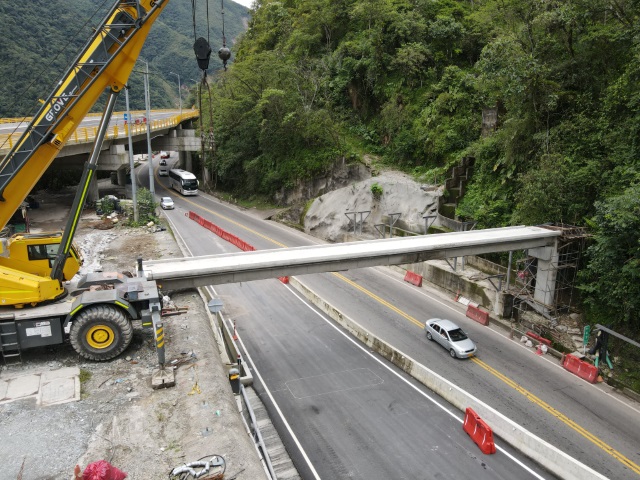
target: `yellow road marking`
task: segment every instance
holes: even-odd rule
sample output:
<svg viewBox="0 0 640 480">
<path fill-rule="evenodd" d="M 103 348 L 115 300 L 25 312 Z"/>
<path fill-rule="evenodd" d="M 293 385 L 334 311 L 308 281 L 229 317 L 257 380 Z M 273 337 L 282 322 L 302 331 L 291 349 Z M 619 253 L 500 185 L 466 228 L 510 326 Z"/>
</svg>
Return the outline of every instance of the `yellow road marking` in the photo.
<svg viewBox="0 0 640 480">
<path fill-rule="evenodd" d="M 188 199 L 189 198 L 184 197 L 183 200 L 198 208 L 206 211 L 213 215 L 226 221 L 236 226 L 257 236 L 274 244 L 283 248 L 288 248 L 288 246 L 275 240 L 233 220 L 228 217 L 200 205 L 195 202 Z M 160 182 L 157 183 L 162 186 L 163 189 L 167 191 L 172 191 Z"/>
<path fill-rule="evenodd" d="M 604 451 L 609 454 L 628 468 L 640 475 L 640 466 L 635 463 L 566 416 L 506 376 L 476 357 L 472 357 L 469 359 L 520 393 L 531 402 L 539 406 Z M 396 313 L 420 328 L 424 328 L 424 324 L 395 306 L 365 288 L 350 280 L 340 273 L 332 272 L 333 275 Z M 231 223 L 281 247 L 287 248 L 287 246 L 234 221 L 227 217 L 185 199 L 189 203 Z"/>
<path fill-rule="evenodd" d="M 603 450 L 609 454 L 636 473 L 640 475 L 640 467 L 632 461 L 566 416 L 506 376 L 476 357 L 470 359 L 475 363 L 520 393 L 531 402 L 539 406 Z"/>
<path fill-rule="evenodd" d="M 417 326 L 424 329 L 424 324 L 408 314 L 363 287 L 352 281 L 347 278 L 340 273 L 332 272 L 332 274 L 341 280 L 352 286 L 393 311 Z"/>
</svg>

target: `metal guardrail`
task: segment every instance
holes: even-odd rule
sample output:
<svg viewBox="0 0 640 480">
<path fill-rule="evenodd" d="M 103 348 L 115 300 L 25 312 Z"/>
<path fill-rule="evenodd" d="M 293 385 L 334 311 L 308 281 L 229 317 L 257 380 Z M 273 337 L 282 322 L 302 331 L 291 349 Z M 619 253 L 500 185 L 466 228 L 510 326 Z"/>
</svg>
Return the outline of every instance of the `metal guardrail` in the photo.
<svg viewBox="0 0 640 480">
<path fill-rule="evenodd" d="M 198 118 L 200 115 L 198 110 L 185 110 L 180 114 L 158 120 L 151 121 L 150 126 L 152 132 L 175 127 L 182 122 L 194 118 Z M 107 132 L 105 139 L 127 138 L 128 130 L 130 127 L 133 135 L 140 135 L 146 133 L 147 126 L 145 121 L 138 123 L 130 123 L 126 125 L 118 125 L 110 126 Z M 89 143 L 93 142 L 96 136 L 98 126 L 93 127 L 78 127 L 64 145 L 69 145 Z M 15 133 L 11 134 L 0 134 L 0 155 L 6 155 L 20 138 L 23 133 Z M 18 119 L 0 119 L 0 123 L 13 123 L 28 122 L 32 119 L 27 117 Z M 131 116 L 139 120 L 145 116 L 147 112 L 141 111 L 132 111 Z M 100 113 L 87 114 L 87 117 L 101 117 Z M 174 110 L 154 110 L 154 112 L 172 111 Z"/>
<path fill-rule="evenodd" d="M 241 383 L 240 389 L 242 400 L 245 406 L 240 413 L 241 414 L 248 429 L 262 457 L 271 479 L 276 480 L 277 476 L 274 470 L 268 450 L 265 444 L 252 407 L 244 387 Z"/>
</svg>

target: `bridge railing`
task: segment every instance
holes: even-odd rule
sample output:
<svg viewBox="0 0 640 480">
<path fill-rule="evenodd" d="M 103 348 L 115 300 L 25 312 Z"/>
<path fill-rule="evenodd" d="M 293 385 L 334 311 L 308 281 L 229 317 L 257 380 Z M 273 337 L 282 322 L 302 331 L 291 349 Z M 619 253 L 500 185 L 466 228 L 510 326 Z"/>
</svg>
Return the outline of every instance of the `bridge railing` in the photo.
<svg viewBox="0 0 640 480">
<path fill-rule="evenodd" d="M 109 127 L 107 134 L 105 139 L 127 138 L 129 128 L 133 136 L 145 134 L 147 127 L 145 115 L 146 111 L 132 111 L 131 115 L 134 121 L 126 123 L 117 123 Z M 183 121 L 199 117 L 199 111 L 194 109 L 192 110 L 183 110 L 182 114 L 173 115 L 162 119 L 154 120 L 150 121 L 150 128 L 152 132 L 175 127 Z M 98 126 L 92 127 L 84 127 L 80 126 L 75 131 L 68 139 L 65 144 L 70 145 L 77 144 L 92 143 L 96 137 Z M 0 155 L 6 155 L 13 147 L 15 143 L 19 140 L 21 133 L 14 133 L 10 134 L 0 134 Z M 32 119 L 27 117 L 18 119 L 0 119 L 0 123 L 28 123 Z M 100 117 L 101 113 L 90 113 L 86 117 Z M 154 112 L 173 111 L 175 110 L 154 110 Z"/>
</svg>

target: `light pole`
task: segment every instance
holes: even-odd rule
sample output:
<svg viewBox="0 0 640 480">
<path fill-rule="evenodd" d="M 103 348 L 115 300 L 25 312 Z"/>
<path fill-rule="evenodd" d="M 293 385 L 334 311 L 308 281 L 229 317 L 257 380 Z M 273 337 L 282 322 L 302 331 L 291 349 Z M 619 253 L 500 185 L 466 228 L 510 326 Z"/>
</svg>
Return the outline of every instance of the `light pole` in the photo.
<svg viewBox="0 0 640 480">
<path fill-rule="evenodd" d="M 126 126 L 128 138 L 130 172 L 132 187 L 132 193 L 134 217 L 134 221 L 137 223 L 139 219 L 137 200 L 137 180 L 135 174 L 135 169 L 133 157 L 133 150 L 131 129 L 132 123 L 132 119 L 129 106 L 129 85 L 125 85 L 125 93 L 127 116 L 128 121 Z"/>
<path fill-rule="evenodd" d="M 153 158 L 151 146 L 150 119 L 150 96 L 149 71 L 148 62 L 145 61 L 146 67 L 146 72 L 144 73 L 145 87 L 146 120 L 148 161 L 148 165 L 149 181 L 151 197 L 153 198 L 155 194 L 153 171 Z"/>
<path fill-rule="evenodd" d="M 178 78 L 178 87 L 179 99 L 180 111 L 180 115 L 182 115 L 182 106 L 181 89 L 181 85 L 180 78 L 179 74 L 173 72 L 169 72 L 169 74 L 174 75 L 176 75 Z"/>
</svg>

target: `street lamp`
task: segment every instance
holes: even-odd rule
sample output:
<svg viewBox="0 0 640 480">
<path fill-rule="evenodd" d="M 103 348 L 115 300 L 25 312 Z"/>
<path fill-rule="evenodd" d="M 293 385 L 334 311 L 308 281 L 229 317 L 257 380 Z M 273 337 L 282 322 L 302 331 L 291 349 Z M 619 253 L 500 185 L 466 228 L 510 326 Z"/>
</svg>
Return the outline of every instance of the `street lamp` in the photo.
<svg viewBox="0 0 640 480">
<path fill-rule="evenodd" d="M 149 72 L 148 62 L 145 61 L 146 71 L 144 75 L 145 87 L 146 120 L 148 161 L 148 167 L 150 191 L 152 198 L 155 194 L 155 190 L 153 172 L 153 158 L 151 146 L 150 113 L 150 95 Z"/>
<path fill-rule="evenodd" d="M 181 85 L 180 78 L 179 74 L 173 72 L 169 72 L 169 74 L 174 75 L 176 75 L 178 78 L 178 87 L 179 99 L 180 111 L 180 115 L 182 115 L 182 106 L 181 89 Z"/>
</svg>

